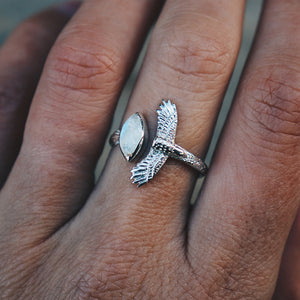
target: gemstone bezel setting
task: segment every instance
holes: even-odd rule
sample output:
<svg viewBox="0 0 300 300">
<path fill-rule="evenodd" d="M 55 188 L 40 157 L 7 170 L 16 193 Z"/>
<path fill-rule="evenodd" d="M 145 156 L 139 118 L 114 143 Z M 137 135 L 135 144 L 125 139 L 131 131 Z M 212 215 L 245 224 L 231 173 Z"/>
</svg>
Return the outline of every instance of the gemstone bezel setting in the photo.
<svg viewBox="0 0 300 300">
<path fill-rule="evenodd" d="M 145 144 L 146 144 L 148 136 L 148 132 L 145 119 L 141 114 L 135 113 L 129 117 L 123 125 L 120 134 L 119 143 L 121 151 L 126 160 L 130 162 L 135 160 L 136 158 L 140 156 Z"/>
</svg>

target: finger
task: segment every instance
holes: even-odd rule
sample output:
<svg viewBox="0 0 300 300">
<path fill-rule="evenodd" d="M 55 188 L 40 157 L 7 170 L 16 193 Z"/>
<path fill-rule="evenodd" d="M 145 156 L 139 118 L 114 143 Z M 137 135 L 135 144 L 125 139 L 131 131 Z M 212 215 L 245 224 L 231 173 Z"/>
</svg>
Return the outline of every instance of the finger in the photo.
<svg viewBox="0 0 300 300">
<path fill-rule="evenodd" d="M 203 155 L 211 133 L 220 102 L 231 73 L 239 47 L 240 35 L 242 25 L 243 5 L 242 1 L 196 1 L 191 0 L 183 2 L 179 1 L 167 1 L 154 30 L 145 62 L 127 110 L 125 118 L 135 112 L 143 112 L 150 125 L 151 141 L 155 134 L 157 119 L 156 110 L 162 98 L 171 99 L 177 106 L 179 121 L 177 131 L 176 142 L 188 150 L 197 154 Z M 99 185 L 99 189 L 94 194 L 93 198 L 86 208 L 86 217 L 91 220 L 102 218 L 101 226 L 115 226 L 111 223 L 121 219 L 124 226 L 119 225 L 120 231 L 128 224 L 134 224 L 134 231 L 146 242 L 156 239 L 158 234 L 162 234 L 168 240 L 165 235 L 182 237 L 182 231 L 184 224 L 187 201 L 197 175 L 192 169 L 173 161 L 168 161 L 151 181 L 139 189 L 130 182 L 130 170 L 134 165 L 126 163 L 118 148 L 112 155 Z M 144 238 L 145 234 L 151 235 L 148 240 Z"/>
<path fill-rule="evenodd" d="M 0 100 L 1 104 L 0 109 L 0 188 L 4 183 L 15 160 L 21 144 L 25 122 L 27 115 L 30 103 L 42 69 L 44 61 L 59 32 L 68 20 L 72 12 L 76 9 L 76 5 L 70 6 L 63 5 L 63 11 L 61 6 L 48 10 L 30 18 L 20 25 L 14 32 L 6 43 L 2 47 L 0 51 Z M 70 11 L 65 11 L 68 6 Z"/>
<path fill-rule="evenodd" d="M 275 294 L 273 297 L 274 300 L 293 299 L 300 299 L 300 243 L 299 239 L 300 225 L 300 214 L 298 210 L 298 214 L 294 223 L 287 242 L 285 248 L 281 263 L 278 281 L 277 282 Z"/>
<path fill-rule="evenodd" d="M 14 218 L 18 218 L 18 213 L 23 215 L 21 225 L 25 223 L 34 229 L 35 239 L 44 238 L 52 233 L 73 216 L 88 195 L 93 184 L 93 176 L 95 165 L 105 137 L 118 96 L 135 59 L 144 37 L 158 8 L 159 1 L 107 1 L 91 0 L 85 2 L 70 23 L 61 34 L 49 55 L 40 83 L 33 101 L 26 126 L 23 144 L 18 158 L 10 176 L 2 192 L 3 198 L 13 199 Z M 31 192 L 25 195 L 24 190 Z"/>
<path fill-rule="evenodd" d="M 283 1 L 276 0 L 267 2 L 255 47 L 240 86 L 236 101 L 212 167 L 201 198 L 192 218 L 189 244 L 192 263 L 204 273 L 203 266 L 217 270 L 208 280 L 221 283 L 221 288 L 214 284 L 211 293 L 218 289 L 222 294 L 229 290 L 238 293 L 241 298 L 254 292 L 258 299 L 270 298 L 274 288 L 283 248 L 296 213 L 299 199 L 300 169 L 300 158 L 299 154 L 300 140 L 299 82 L 300 76 L 299 39 L 293 38 L 300 35 L 299 24 L 300 3 L 296 1 Z"/>
</svg>

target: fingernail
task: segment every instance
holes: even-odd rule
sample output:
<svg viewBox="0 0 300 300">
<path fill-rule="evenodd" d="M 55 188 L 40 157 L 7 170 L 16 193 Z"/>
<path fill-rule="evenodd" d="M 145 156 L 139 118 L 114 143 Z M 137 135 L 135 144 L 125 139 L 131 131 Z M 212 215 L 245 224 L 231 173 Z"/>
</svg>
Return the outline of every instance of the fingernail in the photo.
<svg viewBox="0 0 300 300">
<path fill-rule="evenodd" d="M 61 12 L 65 14 L 70 17 L 72 17 L 78 9 L 80 7 L 81 3 L 80 1 L 75 1 L 71 2 L 65 2 L 59 5 L 57 5 L 54 7 L 56 10 Z"/>
</svg>

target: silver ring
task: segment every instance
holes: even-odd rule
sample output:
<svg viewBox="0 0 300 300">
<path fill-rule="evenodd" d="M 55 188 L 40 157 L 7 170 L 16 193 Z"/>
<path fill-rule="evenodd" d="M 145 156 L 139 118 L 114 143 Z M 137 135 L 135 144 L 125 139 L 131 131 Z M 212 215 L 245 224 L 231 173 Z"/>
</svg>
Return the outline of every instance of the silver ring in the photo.
<svg viewBox="0 0 300 300">
<path fill-rule="evenodd" d="M 207 166 L 202 159 L 189 152 L 180 146 L 175 144 L 175 139 L 178 120 L 176 105 L 169 100 L 167 102 L 163 100 L 159 110 L 157 110 L 158 120 L 157 132 L 149 152 L 146 157 L 139 162 L 131 171 L 132 175 L 131 178 L 133 183 L 137 183 L 138 187 L 146 183 L 154 177 L 167 160 L 170 157 L 181 161 L 192 167 L 198 171 L 200 175 L 205 176 L 208 170 Z M 148 132 L 145 120 L 141 114 L 135 113 L 128 118 L 121 130 L 118 130 L 113 133 L 110 138 L 110 144 L 113 146 L 119 145 L 122 153 L 127 161 L 134 161 L 143 154 L 148 138 Z"/>
</svg>

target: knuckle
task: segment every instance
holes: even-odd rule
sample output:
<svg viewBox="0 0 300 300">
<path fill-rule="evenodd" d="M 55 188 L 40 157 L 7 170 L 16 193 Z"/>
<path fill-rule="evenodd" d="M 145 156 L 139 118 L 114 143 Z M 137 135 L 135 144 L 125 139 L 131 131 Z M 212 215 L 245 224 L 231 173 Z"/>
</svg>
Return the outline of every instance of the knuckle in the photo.
<svg viewBox="0 0 300 300">
<path fill-rule="evenodd" d="M 111 47 L 100 45 L 95 46 L 88 42 L 84 44 L 81 40 L 79 43 L 74 43 L 74 40 L 66 40 L 60 41 L 55 45 L 48 63 L 47 65 L 48 69 L 48 81 L 57 88 L 58 87 L 68 91 L 98 91 L 102 88 L 112 85 L 118 80 L 118 73 L 120 57 L 116 50 Z M 105 91 L 100 90 L 104 93 Z"/>
<path fill-rule="evenodd" d="M 129 270 L 128 266 L 135 263 L 133 259 L 129 260 L 120 256 L 118 257 L 112 252 L 110 258 L 103 261 L 103 260 L 96 266 L 85 267 L 79 274 L 78 278 L 72 281 L 72 292 L 81 298 L 79 299 L 100 299 L 112 297 L 120 297 L 120 295 L 127 295 L 133 292 L 136 288 L 140 279 L 136 275 L 135 278 L 136 282 L 133 286 L 130 280 Z"/>
<path fill-rule="evenodd" d="M 115 283 L 110 286 L 109 282 L 102 270 L 100 274 L 96 274 L 92 271 L 85 271 L 84 273 L 80 274 L 79 278 L 75 281 L 74 286 L 72 289 L 73 297 L 77 297 L 81 299 L 103 299 L 102 297 L 108 296 L 108 294 L 114 292 L 112 291 L 117 291 L 121 292 L 122 287 Z"/>
<path fill-rule="evenodd" d="M 21 105 L 20 101 L 22 97 L 19 97 L 20 93 L 23 94 L 21 90 L 16 85 L 13 89 L 9 85 L 1 84 L 0 82 L 0 113 L 1 119 L 3 122 L 8 116 L 12 115 L 18 111 Z M 1 120 L 0 122 L 1 125 Z"/>
<path fill-rule="evenodd" d="M 248 99 L 242 107 L 242 112 L 247 122 L 256 133 L 255 138 L 260 138 L 265 148 L 268 143 L 268 148 L 280 147 L 280 152 L 285 149 L 281 146 L 288 145 L 289 152 L 292 148 L 294 152 L 299 145 L 300 139 L 300 90 L 297 86 L 300 78 L 300 73 L 293 69 L 285 67 L 273 67 L 261 69 L 254 73 L 246 83 L 246 95 L 250 95 Z"/>
<path fill-rule="evenodd" d="M 242 271 L 244 267 L 239 267 L 242 269 L 237 271 L 231 267 L 234 263 L 231 260 L 231 266 L 227 266 L 217 265 L 214 266 L 216 275 L 211 278 L 211 282 L 207 284 L 210 288 L 207 292 L 211 299 L 253 299 L 251 296 L 255 290 L 256 298 L 254 299 L 265 299 L 267 293 L 265 292 L 270 281 L 269 277 L 265 278 L 261 273 L 255 274 L 255 278 L 249 277 Z M 240 268 L 236 266 L 235 266 L 235 268 Z"/>
<path fill-rule="evenodd" d="M 224 249 L 221 247 L 215 255 L 212 261 L 208 262 L 209 276 L 203 278 L 203 269 L 198 267 L 192 271 L 192 279 L 188 282 L 195 282 L 195 286 L 198 286 L 199 291 L 198 294 L 201 292 L 205 295 L 205 299 L 251 299 L 250 295 L 255 291 L 257 295 L 264 293 L 270 281 L 269 277 L 265 275 L 263 268 L 257 267 L 254 275 L 249 276 L 249 270 L 245 266 L 253 264 L 252 258 L 244 251 L 240 252 L 241 249 Z M 264 299 L 263 295 L 262 295 L 256 299 Z M 203 280 L 199 280 L 200 277 Z"/>
<path fill-rule="evenodd" d="M 49 31 L 45 24 L 38 18 L 36 16 L 27 19 L 16 28 L 16 32 L 21 34 L 24 36 L 33 37 L 40 36 L 44 36 L 49 34 Z"/>
<path fill-rule="evenodd" d="M 100 250 L 102 258 L 93 264 L 82 261 L 80 266 L 77 266 L 80 272 L 75 272 L 76 276 L 71 282 L 71 292 L 81 299 L 97 299 L 120 298 L 122 294 L 123 296 L 128 295 L 138 288 L 140 280 L 139 276 L 135 276 L 134 285 L 130 280 L 130 274 L 134 274 L 137 272 L 134 270 L 140 259 L 139 256 L 134 255 L 132 249 L 128 249 L 129 245 L 121 238 L 116 236 L 110 232 L 111 233 L 107 233 L 107 237 L 103 236 L 102 244 L 101 247 L 89 247 L 89 255 L 91 258 L 98 257 Z"/>
<path fill-rule="evenodd" d="M 36 56 L 36 60 L 44 64 L 44 58 L 40 55 L 41 51 L 50 48 L 55 39 L 56 34 L 58 33 L 58 29 L 56 29 L 56 26 L 49 28 L 49 24 L 47 21 L 47 15 L 43 18 L 38 15 L 29 18 L 24 21 L 18 26 L 14 32 L 14 36 L 18 38 L 22 43 L 22 53 L 19 54 L 17 53 L 19 61 L 22 63 L 27 61 L 28 57 L 31 57 L 33 53 L 40 53 Z"/>
<path fill-rule="evenodd" d="M 159 33 L 159 50 L 160 54 L 158 57 L 159 63 L 165 66 L 173 72 L 180 76 L 196 77 L 199 81 L 199 77 L 206 82 L 214 81 L 219 78 L 225 78 L 228 73 L 230 72 L 233 59 L 233 49 L 224 38 L 214 38 L 206 36 L 202 33 L 198 33 L 194 30 L 187 29 L 180 25 L 175 25 L 170 28 L 164 29 Z"/>
<path fill-rule="evenodd" d="M 159 256 L 153 254 L 152 247 L 148 248 L 142 245 L 140 241 L 135 241 L 136 238 L 123 233 L 115 233 L 107 233 L 108 237 L 104 237 L 102 245 L 99 247 L 89 249 L 91 258 L 95 257 L 99 257 L 99 251 L 101 251 L 101 259 L 94 264 L 84 262 L 81 263 L 80 272 L 73 272 L 77 277 L 73 279 L 71 289 L 73 294 L 80 295 L 82 299 L 108 299 L 114 298 L 118 299 L 122 296 L 127 299 L 139 299 L 151 295 L 158 295 L 163 292 L 168 292 L 168 289 L 161 291 L 161 285 L 166 275 L 172 276 L 170 271 L 171 265 L 168 259 L 161 254 Z M 156 273 L 157 269 L 158 267 L 160 272 Z M 159 298 L 165 299 L 163 296 Z"/>
</svg>

